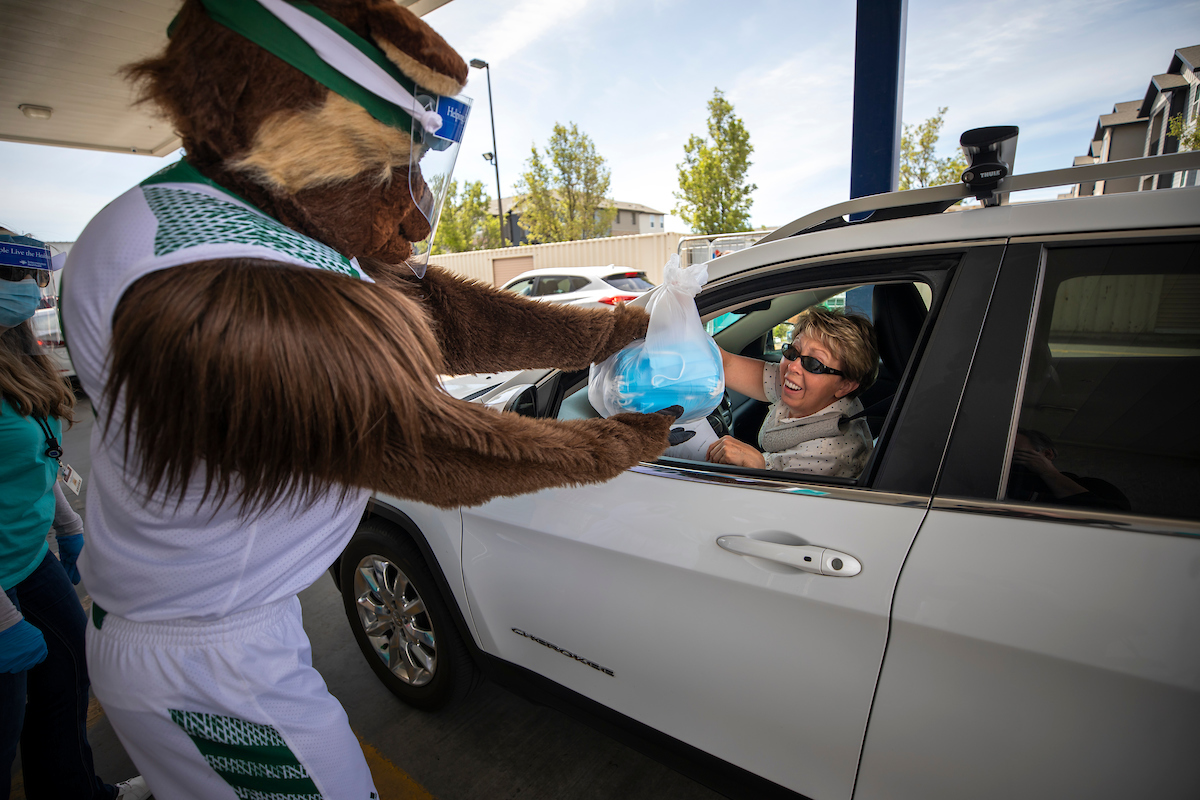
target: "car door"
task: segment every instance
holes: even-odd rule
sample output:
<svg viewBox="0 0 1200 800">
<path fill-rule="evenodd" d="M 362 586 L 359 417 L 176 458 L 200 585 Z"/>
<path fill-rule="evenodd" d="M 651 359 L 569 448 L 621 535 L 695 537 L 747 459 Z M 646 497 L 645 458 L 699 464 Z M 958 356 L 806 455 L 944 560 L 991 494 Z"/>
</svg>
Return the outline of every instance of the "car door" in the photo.
<svg viewBox="0 0 1200 800">
<path fill-rule="evenodd" d="M 481 646 L 489 653 L 537 673 L 625 717 L 783 787 L 812 798 L 850 797 L 867 717 L 887 637 L 889 609 L 897 575 L 926 511 L 952 415 L 1000 259 L 1000 246 L 983 246 L 968 251 L 789 264 L 760 275 L 711 287 L 697 299 L 703 315 L 710 317 L 790 292 L 868 282 L 921 281 L 931 285 L 933 302 L 868 470 L 857 482 L 668 460 L 639 465 L 609 483 L 503 499 L 463 510 L 465 583 Z M 861 563 L 861 572 L 850 577 L 808 572 L 779 561 L 803 556 L 802 547 L 825 548 L 825 562 Z"/>
<path fill-rule="evenodd" d="M 891 636 L 864 747 L 856 798 L 1060 798 L 1200 798 L 1200 499 L 1200 435 L 1191 423 L 1200 407 L 1200 239 L 1193 235 L 1039 240 L 1011 244 L 969 380 L 931 512 L 922 526 L 896 589 Z"/>
</svg>

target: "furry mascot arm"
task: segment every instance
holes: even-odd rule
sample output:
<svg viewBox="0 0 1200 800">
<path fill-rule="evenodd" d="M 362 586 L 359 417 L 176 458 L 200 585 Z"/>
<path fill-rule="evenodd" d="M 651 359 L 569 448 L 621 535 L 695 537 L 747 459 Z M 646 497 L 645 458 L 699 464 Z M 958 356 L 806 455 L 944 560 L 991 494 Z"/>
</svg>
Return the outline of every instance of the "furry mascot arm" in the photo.
<svg viewBox="0 0 1200 800">
<path fill-rule="evenodd" d="M 585 309 L 531 300 L 460 278 L 447 271 L 432 266 L 417 286 L 424 307 L 429 312 L 448 374 L 458 374 L 552 367 L 570 370 L 585 369 L 590 363 L 602 361 L 632 341 L 645 335 L 649 317 L 642 309 L 619 305 L 614 309 Z M 553 332 L 547 335 L 529 336 L 531 331 Z"/>
<path fill-rule="evenodd" d="M 178 494 L 194 473 L 204 474 L 206 491 L 250 509 L 295 495 L 311 496 L 341 486 L 361 486 L 445 507 L 483 503 L 492 497 L 610 479 L 637 462 L 656 458 L 666 448 L 673 417 L 665 414 L 621 414 L 608 419 L 560 422 L 505 414 L 449 397 L 436 378 L 445 368 L 421 301 L 406 293 L 318 270 L 247 260 L 225 260 L 166 269 L 141 278 L 125 294 L 114 313 L 111 374 L 106 394 L 110 430 L 137 430 L 137 437 L 125 437 L 149 489 Z M 122 419 L 112 419 L 112 410 L 124 406 Z"/>
</svg>

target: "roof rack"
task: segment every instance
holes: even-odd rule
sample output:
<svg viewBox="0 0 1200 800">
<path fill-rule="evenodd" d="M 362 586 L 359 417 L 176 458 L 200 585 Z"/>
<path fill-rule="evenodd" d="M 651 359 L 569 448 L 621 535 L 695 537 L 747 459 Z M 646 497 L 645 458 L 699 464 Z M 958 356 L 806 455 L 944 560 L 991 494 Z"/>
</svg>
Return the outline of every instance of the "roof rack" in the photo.
<svg viewBox="0 0 1200 800">
<path fill-rule="evenodd" d="M 976 191 L 962 183 L 866 196 L 824 208 L 788 223 L 758 240 L 759 245 L 804 233 L 858 224 L 940 213 L 962 199 L 975 197 Z M 1012 176 L 1002 180 L 995 190 L 1002 193 L 1154 174 L 1200 169 L 1200 151 L 1192 151 L 1115 161 Z M 868 218 L 855 222 L 847 222 L 843 217 L 873 211 Z"/>
</svg>

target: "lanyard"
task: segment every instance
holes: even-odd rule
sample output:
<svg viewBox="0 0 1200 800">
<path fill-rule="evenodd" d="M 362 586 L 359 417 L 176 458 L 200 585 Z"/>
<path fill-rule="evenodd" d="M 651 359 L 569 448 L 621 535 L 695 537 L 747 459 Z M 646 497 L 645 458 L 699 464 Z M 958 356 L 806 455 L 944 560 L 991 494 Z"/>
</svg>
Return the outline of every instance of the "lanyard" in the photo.
<svg viewBox="0 0 1200 800">
<path fill-rule="evenodd" d="M 41 429 L 45 437 L 47 447 L 45 451 L 45 455 L 51 458 L 60 458 L 63 454 L 63 449 L 49 427 L 47 421 L 43 418 L 33 414 L 33 417 Z"/>
</svg>

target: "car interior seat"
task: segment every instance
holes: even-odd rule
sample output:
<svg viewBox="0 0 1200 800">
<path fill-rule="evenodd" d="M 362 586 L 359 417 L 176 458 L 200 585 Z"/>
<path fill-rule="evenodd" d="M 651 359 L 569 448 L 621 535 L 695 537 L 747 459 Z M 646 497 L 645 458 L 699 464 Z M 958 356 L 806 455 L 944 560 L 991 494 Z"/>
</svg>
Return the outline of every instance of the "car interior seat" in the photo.
<svg viewBox="0 0 1200 800">
<path fill-rule="evenodd" d="M 900 380 L 915 349 L 928 312 L 916 285 L 912 283 L 877 284 L 872 291 L 872 313 L 881 360 L 879 375 L 875 383 L 859 396 L 864 408 L 864 415 L 874 437 L 878 436 L 899 386 Z"/>
</svg>

